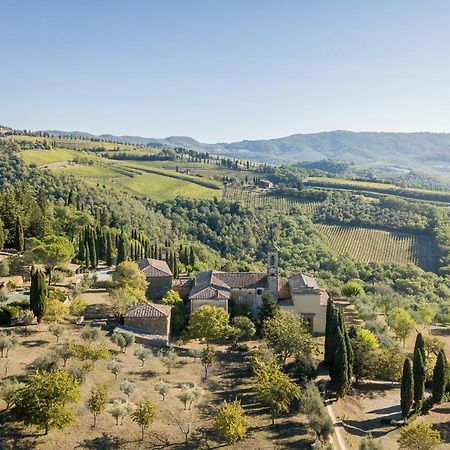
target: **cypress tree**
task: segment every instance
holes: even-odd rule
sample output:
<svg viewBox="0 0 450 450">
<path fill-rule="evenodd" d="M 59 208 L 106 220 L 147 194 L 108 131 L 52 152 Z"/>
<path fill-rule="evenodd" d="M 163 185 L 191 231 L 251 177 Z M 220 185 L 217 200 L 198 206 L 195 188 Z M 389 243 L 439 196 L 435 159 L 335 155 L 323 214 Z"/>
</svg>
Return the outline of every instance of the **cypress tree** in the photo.
<svg viewBox="0 0 450 450">
<path fill-rule="evenodd" d="M 119 264 L 127 260 L 127 253 L 125 240 L 123 234 L 119 237 L 118 243 L 117 254 L 117 264 Z"/>
<path fill-rule="evenodd" d="M 410 359 L 406 358 L 404 363 L 402 376 L 401 387 L 401 407 L 402 415 L 406 421 L 412 407 L 414 399 L 414 385 L 412 365 Z"/>
<path fill-rule="evenodd" d="M 330 356 L 331 335 L 332 323 L 332 309 L 333 307 L 332 300 L 329 298 L 327 303 L 326 316 L 325 340 L 324 347 L 324 359 L 325 363 L 329 368 Z"/>
<path fill-rule="evenodd" d="M 107 266 L 109 267 L 113 265 L 113 245 L 110 231 L 109 230 L 106 234 L 106 254 L 105 258 Z"/>
<path fill-rule="evenodd" d="M 196 259 L 193 247 L 190 247 L 189 261 L 189 265 L 191 265 L 193 267 L 195 265 Z"/>
<path fill-rule="evenodd" d="M 79 234 L 78 239 L 78 258 L 80 261 L 84 261 L 85 259 L 85 239 L 83 231 L 82 230 Z"/>
<path fill-rule="evenodd" d="M 75 203 L 74 198 L 74 193 L 72 188 L 69 192 L 67 200 L 67 205 L 73 205 Z"/>
<path fill-rule="evenodd" d="M 433 402 L 437 404 L 442 402 L 444 395 L 446 387 L 447 375 L 447 365 L 445 355 L 442 349 L 438 355 L 435 366 L 433 371 L 432 390 L 432 394 Z"/>
<path fill-rule="evenodd" d="M 341 331 L 343 335 L 346 349 L 347 360 L 348 374 L 348 381 L 350 385 L 353 377 L 353 359 L 354 361 L 353 351 L 347 330 L 344 323 L 344 317 L 343 313 L 340 309 L 338 312 L 338 324 Z"/>
<path fill-rule="evenodd" d="M 413 366 L 414 388 L 414 396 L 415 408 L 417 411 L 420 410 L 421 404 L 423 400 L 425 387 L 425 377 L 426 377 L 424 361 L 422 357 L 422 353 L 420 347 L 417 347 L 414 353 L 413 358 Z"/>
<path fill-rule="evenodd" d="M 47 288 L 44 274 L 39 270 L 34 271 L 31 281 L 30 294 L 30 308 L 37 319 L 37 322 L 40 323 L 42 318 L 45 313 L 47 305 Z"/>
<path fill-rule="evenodd" d="M 89 267 L 94 270 L 97 266 L 98 261 L 97 260 L 97 253 L 95 236 L 92 230 L 91 230 L 89 234 L 88 244 L 89 248 L 90 260 L 90 265 Z"/>
<path fill-rule="evenodd" d="M 330 377 L 333 379 L 335 375 L 335 357 L 337 345 L 337 340 L 339 328 L 338 321 L 338 313 L 336 309 L 333 304 L 331 309 L 330 322 L 329 335 L 328 358 L 328 366 Z"/>
<path fill-rule="evenodd" d="M 349 337 L 347 329 L 346 329 L 344 325 L 344 336 L 346 347 L 347 356 L 348 374 L 348 382 L 350 387 L 352 382 L 353 376 L 353 371 L 354 355 L 352 346 L 351 341 Z M 342 316 L 342 311 L 341 314 Z"/>
<path fill-rule="evenodd" d="M 15 227 L 14 244 L 14 248 L 21 254 L 24 250 L 24 236 L 22 224 L 20 218 L 16 219 Z"/>
<path fill-rule="evenodd" d="M 0 250 L 2 250 L 4 246 L 5 240 L 5 234 L 2 220 L 0 218 Z"/>
<path fill-rule="evenodd" d="M 86 268 L 89 268 L 91 264 L 90 252 L 88 243 L 86 241 L 84 245 L 85 247 L 84 252 L 85 256 L 84 263 Z"/>
<path fill-rule="evenodd" d="M 413 355 L 416 351 L 418 349 L 420 350 L 424 365 L 426 366 L 426 361 L 425 342 L 422 333 L 419 332 L 416 337 Z"/>
<path fill-rule="evenodd" d="M 348 392 L 349 387 L 348 370 L 348 361 L 346 347 L 345 338 L 339 327 L 338 330 L 336 343 L 336 347 L 334 359 L 333 379 L 332 379 L 336 393 L 338 399 L 343 396 Z"/>
</svg>

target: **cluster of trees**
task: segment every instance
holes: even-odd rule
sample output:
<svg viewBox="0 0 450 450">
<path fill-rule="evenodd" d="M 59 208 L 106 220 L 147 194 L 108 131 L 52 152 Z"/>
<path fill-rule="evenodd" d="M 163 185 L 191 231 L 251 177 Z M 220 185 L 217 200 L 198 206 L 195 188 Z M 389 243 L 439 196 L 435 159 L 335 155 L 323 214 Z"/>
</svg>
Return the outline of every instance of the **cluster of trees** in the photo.
<svg viewBox="0 0 450 450">
<path fill-rule="evenodd" d="M 402 200 L 392 199 L 377 200 L 346 192 L 333 192 L 319 207 L 313 219 L 318 222 L 372 226 L 394 230 L 399 230 L 417 232 L 430 231 L 431 226 L 430 214 L 426 214 L 426 209 L 422 208 L 421 210 L 413 203 Z"/>
<path fill-rule="evenodd" d="M 427 356 L 426 343 L 421 333 L 418 333 L 415 343 L 412 362 L 409 358 L 405 359 L 403 368 L 401 386 L 401 404 L 402 414 L 406 421 L 413 407 L 416 414 L 426 412 L 435 404 L 439 404 L 444 400 L 446 390 L 450 388 L 450 374 L 447 359 L 443 348 L 438 351 L 433 370 L 431 383 L 432 389 L 432 395 L 425 400 L 425 384 L 427 380 L 427 371 L 431 362 Z"/>
</svg>

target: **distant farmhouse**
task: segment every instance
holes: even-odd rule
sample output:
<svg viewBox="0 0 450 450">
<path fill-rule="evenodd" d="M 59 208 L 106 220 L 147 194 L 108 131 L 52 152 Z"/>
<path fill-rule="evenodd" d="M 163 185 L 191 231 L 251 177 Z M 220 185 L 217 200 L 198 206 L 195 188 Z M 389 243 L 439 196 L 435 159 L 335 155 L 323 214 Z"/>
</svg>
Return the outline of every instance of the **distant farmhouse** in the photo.
<svg viewBox="0 0 450 450">
<path fill-rule="evenodd" d="M 270 189 L 274 186 L 272 182 L 266 179 L 261 179 L 259 182 L 259 187 L 265 189 Z"/>
<path fill-rule="evenodd" d="M 321 334 L 325 333 L 326 311 L 328 296 L 325 290 L 320 287 L 314 277 L 301 273 L 297 273 L 287 279 L 280 279 L 279 274 L 279 250 L 273 245 L 267 252 L 267 269 L 266 273 L 254 272 L 229 272 L 211 271 L 199 272 L 193 280 L 173 280 L 172 272 L 164 261 L 149 259 L 138 261 L 139 268 L 146 276 L 149 283 L 148 297 L 155 300 L 161 299 L 168 290 L 173 289 L 179 291 L 185 301 L 187 313 L 192 314 L 201 306 L 208 305 L 224 308 L 228 312 L 249 311 L 253 319 L 256 319 L 264 293 L 269 292 L 281 307 L 292 310 L 301 315 L 308 321 L 312 332 L 316 334 Z"/>
</svg>

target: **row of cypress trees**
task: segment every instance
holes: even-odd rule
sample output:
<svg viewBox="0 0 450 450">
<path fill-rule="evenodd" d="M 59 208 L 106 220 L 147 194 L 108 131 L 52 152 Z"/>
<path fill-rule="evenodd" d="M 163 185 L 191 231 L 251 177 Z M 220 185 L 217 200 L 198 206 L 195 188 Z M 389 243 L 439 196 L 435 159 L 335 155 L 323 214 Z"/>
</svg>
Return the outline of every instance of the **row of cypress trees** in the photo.
<svg viewBox="0 0 450 450">
<path fill-rule="evenodd" d="M 110 267 L 114 262 L 114 255 L 116 255 L 116 263 L 118 264 L 127 260 L 135 260 L 146 258 L 165 260 L 176 279 L 179 275 L 179 262 L 185 265 L 194 265 L 196 261 L 196 256 L 193 247 L 184 247 L 181 243 L 177 252 L 170 249 L 170 244 L 167 240 L 165 248 L 158 246 L 158 244 L 152 244 L 147 237 L 133 229 L 128 237 L 124 231 L 118 232 L 107 227 L 98 226 L 94 227 L 90 226 L 86 226 L 80 233 L 78 237 L 78 259 L 84 263 L 85 267 L 92 269 L 96 268 L 99 260 L 104 260 Z"/>
<path fill-rule="evenodd" d="M 344 319 L 342 311 L 335 307 L 330 298 L 327 305 L 326 318 L 325 343 L 325 362 L 328 368 L 333 388 L 338 398 L 342 397 L 347 393 L 351 386 L 353 375 L 353 351 L 348 333 L 344 323 Z"/>
<path fill-rule="evenodd" d="M 405 358 L 403 369 L 401 385 L 401 406 L 402 414 L 405 419 L 409 416 L 412 408 L 417 412 L 421 411 L 424 399 L 426 375 L 426 359 L 425 344 L 422 333 L 418 333 L 415 343 L 412 363 L 409 358 Z M 448 374 L 448 364 L 444 350 L 439 351 L 433 372 L 432 389 L 432 402 L 435 404 L 442 402 L 449 379 Z"/>
</svg>

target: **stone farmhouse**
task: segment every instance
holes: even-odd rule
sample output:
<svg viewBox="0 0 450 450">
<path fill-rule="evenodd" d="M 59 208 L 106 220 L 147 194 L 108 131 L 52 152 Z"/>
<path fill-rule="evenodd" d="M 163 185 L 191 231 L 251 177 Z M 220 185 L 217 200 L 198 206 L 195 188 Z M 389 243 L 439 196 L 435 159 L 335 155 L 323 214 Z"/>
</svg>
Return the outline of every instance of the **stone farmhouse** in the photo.
<svg viewBox="0 0 450 450">
<path fill-rule="evenodd" d="M 301 273 L 297 273 L 286 279 L 279 277 L 279 252 L 276 246 L 271 246 L 267 253 L 267 269 L 265 273 L 259 272 L 222 272 L 212 270 L 198 273 L 193 280 L 173 280 L 171 271 L 164 261 L 148 259 L 138 261 L 138 265 L 149 281 L 148 297 L 157 300 L 163 297 L 169 289 L 177 290 L 185 300 L 186 314 L 193 314 L 200 306 L 207 305 L 221 307 L 230 313 L 248 311 L 255 320 L 262 303 L 262 298 L 265 292 L 269 292 L 281 307 L 292 310 L 301 315 L 308 321 L 312 332 L 316 334 L 321 334 L 325 333 L 326 311 L 328 296 L 325 290 L 320 287 L 314 277 Z"/>
</svg>

